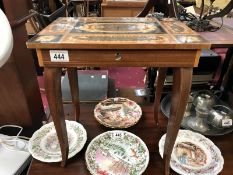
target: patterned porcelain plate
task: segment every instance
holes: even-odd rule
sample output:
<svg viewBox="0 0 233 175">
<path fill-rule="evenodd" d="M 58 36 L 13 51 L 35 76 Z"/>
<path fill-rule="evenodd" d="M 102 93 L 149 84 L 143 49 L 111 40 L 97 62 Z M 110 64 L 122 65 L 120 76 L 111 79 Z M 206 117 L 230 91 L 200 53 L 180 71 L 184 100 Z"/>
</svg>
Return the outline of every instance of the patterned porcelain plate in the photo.
<svg viewBox="0 0 233 175">
<path fill-rule="evenodd" d="M 135 102 L 125 98 L 118 97 L 116 98 L 110 98 L 103 101 L 96 105 L 96 106 L 94 110 L 94 115 L 98 122 L 99 122 L 107 127 L 116 128 L 127 128 L 137 123 L 141 117 L 142 113 L 140 106 L 135 103 Z"/>
<path fill-rule="evenodd" d="M 204 136 L 198 133 L 193 132 L 188 130 L 180 130 L 175 143 L 171 157 L 170 165 L 173 170 L 182 175 L 216 175 L 223 169 L 224 160 L 219 149 L 218 149 L 213 142 Z M 166 134 L 164 134 L 159 142 L 159 150 L 161 157 L 163 156 Z"/>
<path fill-rule="evenodd" d="M 55 128 L 53 122 L 50 123 L 45 125 L 35 132 L 29 141 L 29 151 L 35 159 L 45 162 L 58 162 L 62 160 L 61 155 L 60 148 Z M 86 142 L 87 138 L 87 134 L 86 131 L 82 125 L 74 121 L 70 121 L 66 120 L 66 125 L 68 137 L 69 147 L 69 153 L 68 158 L 71 158 L 81 150 Z"/>
<path fill-rule="evenodd" d="M 149 162 L 149 153 L 148 149 L 145 144 L 140 138 L 133 134 L 125 131 L 113 130 L 115 131 L 109 131 L 102 134 L 94 138 L 88 146 L 85 155 L 87 166 L 88 169 L 92 175 L 139 175 L 143 173 L 147 167 Z"/>
</svg>

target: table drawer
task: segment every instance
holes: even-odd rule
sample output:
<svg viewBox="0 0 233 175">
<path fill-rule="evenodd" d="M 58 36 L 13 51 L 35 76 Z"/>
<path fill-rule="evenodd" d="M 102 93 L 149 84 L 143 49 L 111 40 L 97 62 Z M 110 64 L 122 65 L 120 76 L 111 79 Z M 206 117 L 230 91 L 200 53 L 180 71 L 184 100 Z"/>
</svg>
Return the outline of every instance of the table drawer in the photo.
<svg viewBox="0 0 233 175">
<path fill-rule="evenodd" d="M 37 55 L 42 58 L 43 65 L 48 66 L 70 67 L 75 66 L 99 66 L 97 67 L 106 66 L 120 66 L 124 67 L 131 66 L 137 66 L 142 67 L 140 66 L 161 67 L 191 67 L 195 66 L 196 60 L 198 64 L 199 55 L 200 50 L 68 50 L 69 60 L 68 62 L 51 62 L 50 57 L 49 50 L 43 50 Z"/>
</svg>

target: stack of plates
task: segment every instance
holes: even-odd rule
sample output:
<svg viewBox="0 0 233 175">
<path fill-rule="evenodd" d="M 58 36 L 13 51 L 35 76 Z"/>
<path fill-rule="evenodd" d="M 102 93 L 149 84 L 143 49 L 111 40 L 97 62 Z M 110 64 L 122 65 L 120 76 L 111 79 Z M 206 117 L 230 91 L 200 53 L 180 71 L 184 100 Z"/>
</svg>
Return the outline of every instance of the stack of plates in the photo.
<svg viewBox="0 0 233 175">
<path fill-rule="evenodd" d="M 94 110 L 94 115 L 98 122 L 106 126 L 106 127 L 117 128 L 127 128 L 134 125 L 138 122 L 141 117 L 142 113 L 142 111 L 139 105 L 133 101 L 130 100 L 125 98 L 118 97 L 116 98 L 110 98 L 106 100 L 102 101 L 98 104 L 96 106 Z"/>
<path fill-rule="evenodd" d="M 216 175 L 223 169 L 224 160 L 219 149 L 215 146 L 213 142 L 204 136 L 198 133 L 193 132 L 188 130 L 180 130 L 177 137 L 173 150 L 171 157 L 170 165 L 173 170 L 182 175 Z M 159 142 L 159 152 L 162 158 L 163 157 L 164 147 L 165 142 L 166 134 L 162 136 Z"/>
<path fill-rule="evenodd" d="M 35 132 L 29 141 L 29 151 L 35 159 L 39 160 L 43 162 L 58 162 L 62 160 L 62 159 L 59 142 L 57 136 L 53 121 L 50 123 L 45 125 Z M 70 158 L 77 154 L 83 147 L 86 142 L 87 138 L 87 134 L 86 131 L 82 125 L 74 121 L 70 121 L 66 120 L 66 125 L 68 137 L 69 147 L 69 153 L 68 158 Z"/>
<path fill-rule="evenodd" d="M 115 131 L 109 131 L 99 135 L 93 139 L 87 148 L 85 156 L 87 167 L 91 174 L 96 175 L 104 174 L 115 175 L 127 175 L 131 174 L 134 175 L 138 175 L 142 174 L 145 170 L 149 162 L 149 153 L 148 149 L 145 144 L 140 138 L 133 134 L 125 131 L 113 130 Z"/>
</svg>

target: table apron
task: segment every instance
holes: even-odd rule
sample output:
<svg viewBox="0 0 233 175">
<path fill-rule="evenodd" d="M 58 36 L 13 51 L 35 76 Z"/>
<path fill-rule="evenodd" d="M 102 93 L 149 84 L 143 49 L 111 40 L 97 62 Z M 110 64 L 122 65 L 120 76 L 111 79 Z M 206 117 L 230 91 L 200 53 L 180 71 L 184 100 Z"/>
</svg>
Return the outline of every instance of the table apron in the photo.
<svg viewBox="0 0 233 175">
<path fill-rule="evenodd" d="M 69 62 L 57 62 L 51 61 L 50 56 L 50 50 L 44 49 L 40 50 L 37 50 L 38 59 L 41 66 L 50 67 L 64 67 L 87 66 L 94 66 L 103 67 L 107 66 L 116 67 L 140 67 L 144 66 L 153 67 L 196 67 L 199 61 L 201 50 L 186 50 L 188 49 L 180 50 L 181 49 L 173 50 L 175 49 L 169 50 L 110 50 L 68 50 Z"/>
</svg>

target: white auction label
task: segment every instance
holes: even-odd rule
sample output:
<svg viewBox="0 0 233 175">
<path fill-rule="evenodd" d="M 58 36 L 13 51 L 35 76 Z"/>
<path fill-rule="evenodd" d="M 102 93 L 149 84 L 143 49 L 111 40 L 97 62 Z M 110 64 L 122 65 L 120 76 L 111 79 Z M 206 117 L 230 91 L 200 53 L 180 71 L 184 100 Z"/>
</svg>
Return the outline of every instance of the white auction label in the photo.
<svg viewBox="0 0 233 175">
<path fill-rule="evenodd" d="M 69 62 L 69 55 L 67 50 L 50 50 L 50 58 L 52 62 Z"/>
<path fill-rule="evenodd" d="M 102 79 L 106 79 L 106 75 L 102 75 Z"/>
<path fill-rule="evenodd" d="M 232 126 L 232 119 L 222 119 L 222 126 Z"/>
</svg>

